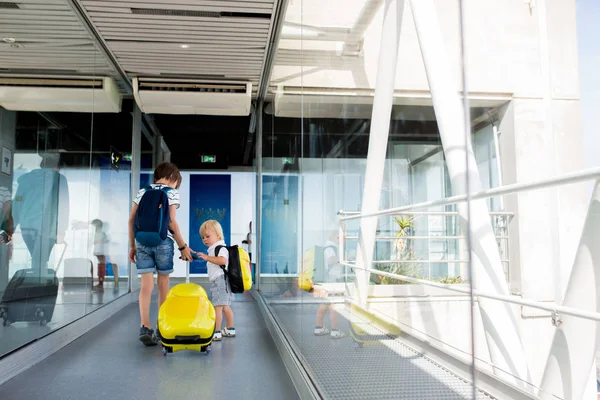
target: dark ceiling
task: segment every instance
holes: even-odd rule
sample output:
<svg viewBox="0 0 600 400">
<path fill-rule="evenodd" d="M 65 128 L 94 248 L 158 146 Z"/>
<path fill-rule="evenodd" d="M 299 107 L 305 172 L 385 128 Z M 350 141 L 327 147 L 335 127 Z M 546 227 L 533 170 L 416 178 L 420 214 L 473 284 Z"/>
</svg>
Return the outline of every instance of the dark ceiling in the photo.
<svg viewBox="0 0 600 400">
<path fill-rule="evenodd" d="M 131 102 L 127 101 L 120 114 L 52 113 L 18 112 L 17 151 L 33 151 L 45 149 L 61 149 L 64 164 L 85 166 L 90 164 L 89 153 L 91 147 L 95 159 L 107 157 L 113 148 L 123 153 L 131 153 Z M 253 164 L 255 148 L 245 149 L 249 138 L 254 139 L 254 132 L 250 133 L 251 117 L 229 117 L 190 115 L 153 115 L 153 120 L 171 151 L 171 160 L 185 170 L 218 168 L 247 167 Z M 265 113 L 263 120 L 263 157 L 292 157 L 365 158 L 368 150 L 370 121 L 365 119 L 277 118 Z M 392 120 L 390 128 L 390 143 L 435 143 L 439 141 L 438 128 L 435 121 Z M 143 135 L 142 146 L 145 168 L 151 160 L 152 148 Z M 214 164 L 202 164 L 201 155 L 214 155 L 218 161 Z"/>
</svg>

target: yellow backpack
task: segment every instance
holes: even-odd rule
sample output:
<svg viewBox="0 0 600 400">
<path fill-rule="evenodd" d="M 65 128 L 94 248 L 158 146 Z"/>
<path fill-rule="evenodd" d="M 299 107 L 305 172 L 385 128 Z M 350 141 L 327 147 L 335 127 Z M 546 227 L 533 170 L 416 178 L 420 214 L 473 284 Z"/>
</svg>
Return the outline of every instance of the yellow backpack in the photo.
<svg viewBox="0 0 600 400">
<path fill-rule="evenodd" d="M 219 245 L 215 249 L 215 254 L 219 254 L 220 249 L 224 247 L 229 251 L 229 261 L 227 269 L 225 271 L 225 276 L 229 283 L 233 293 L 242 293 L 251 289 L 252 283 L 250 260 L 248 253 L 242 248 L 236 245 L 228 246 Z"/>
<path fill-rule="evenodd" d="M 302 262 L 298 279 L 298 287 L 302 290 L 309 292 L 312 291 L 315 282 L 324 282 L 326 277 L 325 259 L 325 249 L 330 248 L 337 252 L 337 248 L 334 246 L 328 246 L 324 247 L 320 246 L 314 246 L 305 252 L 302 259 Z"/>
</svg>

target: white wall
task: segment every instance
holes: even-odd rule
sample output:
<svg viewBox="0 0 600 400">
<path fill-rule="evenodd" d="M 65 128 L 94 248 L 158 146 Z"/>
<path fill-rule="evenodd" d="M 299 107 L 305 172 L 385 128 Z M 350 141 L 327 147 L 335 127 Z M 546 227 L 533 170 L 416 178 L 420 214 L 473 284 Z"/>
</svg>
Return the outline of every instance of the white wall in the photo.
<svg viewBox="0 0 600 400">
<path fill-rule="evenodd" d="M 380 299 L 369 304 L 370 309 L 396 321 L 402 330 L 457 357 L 470 363 L 471 343 L 471 320 L 470 315 L 471 303 L 469 297 L 433 288 L 426 288 L 420 285 L 391 285 L 387 286 L 371 286 L 371 295 Z M 554 329 L 548 318 L 522 318 L 520 306 L 511 305 L 511 309 L 519 325 L 519 328 L 531 374 L 531 382 L 536 385 L 540 383 L 544 368 L 545 357 L 549 350 Z M 479 307 L 475 307 L 474 321 L 475 329 L 475 347 L 478 360 L 477 369 L 490 371 L 490 361 Z M 382 302 L 386 298 L 395 298 L 394 301 Z"/>
<path fill-rule="evenodd" d="M 127 225 L 130 204 L 129 191 L 129 171 L 118 172 L 120 178 L 118 183 L 109 189 L 122 193 L 122 197 L 113 200 L 109 206 L 102 204 L 103 199 L 100 190 L 100 170 L 62 169 L 61 173 L 66 176 L 69 187 L 70 208 L 69 213 L 69 226 L 65 239 L 68 244 L 63 258 L 86 258 L 93 261 L 96 276 L 97 261 L 93 253 L 93 228 L 88 224 L 95 218 L 102 219 L 108 226 L 107 233 L 110 239 L 109 252 L 110 261 L 118 264 L 121 276 L 127 276 L 128 238 L 128 229 Z M 255 200 L 256 195 L 255 186 L 256 181 L 255 174 L 251 172 L 208 172 L 204 174 L 231 174 L 231 244 L 241 245 L 248 232 L 248 223 L 254 220 Z M 180 190 L 181 205 L 177 213 L 177 219 L 183 236 L 187 242 L 189 237 L 190 197 L 190 172 L 182 171 L 182 184 Z M 15 248 L 10 266 L 10 277 L 16 270 L 30 266 L 30 256 L 18 230 L 14 238 Z M 57 268 L 57 275 L 63 278 L 63 264 L 58 265 L 64 245 L 56 245 L 49 261 L 49 268 Z M 174 277 L 185 277 L 185 263 L 179 259 L 179 252 L 174 255 L 175 265 Z M 69 277 L 89 277 L 89 269 L 83 268 L 69 271 Z M 26 165 L 22 164 L 30 158 L 17 156 L 15 160 L 28 169 L 36 167 L 34 159 Z"/>
</svg>

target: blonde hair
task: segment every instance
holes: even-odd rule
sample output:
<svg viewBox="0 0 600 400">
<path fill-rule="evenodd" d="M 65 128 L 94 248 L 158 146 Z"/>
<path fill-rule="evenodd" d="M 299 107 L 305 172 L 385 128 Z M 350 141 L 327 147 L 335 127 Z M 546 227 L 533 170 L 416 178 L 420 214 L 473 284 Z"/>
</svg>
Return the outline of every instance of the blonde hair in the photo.
<svg viewBox="0 0 600 400">
<path fill-rule="evenodd" d="M 215 220 L 207 220 L 201 225 L 200 230 L 200 235 L 201 235 L 209 229 L 216 233 L 218 239 L 223 240 L 224 240 L 224 236 L 223 229 L 219 222 Z"/>
</svg>

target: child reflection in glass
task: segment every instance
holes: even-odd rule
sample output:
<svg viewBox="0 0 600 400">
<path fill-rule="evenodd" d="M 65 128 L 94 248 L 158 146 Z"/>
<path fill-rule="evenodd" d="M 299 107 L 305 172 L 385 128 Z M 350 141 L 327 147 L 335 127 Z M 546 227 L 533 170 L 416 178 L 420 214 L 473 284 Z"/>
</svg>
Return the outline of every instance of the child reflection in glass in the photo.
<svg viewBox="0 0 600 400">
<path fill-rule="evenodd" d="M 94 237 L 94 248 L 93 253 L 96 257 L 98 261 L 98 279 L 99 283 L 96 287 L 97 290 L 103 290 L 106 273 L 106 267 L 110 260 L 108 256 L 109 252 L 109 239 L 107 233 L 108 229 L 107 224 L 99 219 L 95 219 L 90 223 L 95 228 Z M 119 284 L 118 265 L 111 262 L 112 270 L 115 282 L 115 288 L 117 288 Z"/>
</svg>

